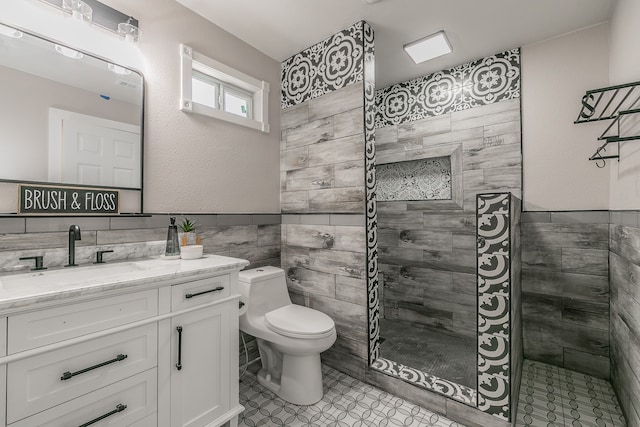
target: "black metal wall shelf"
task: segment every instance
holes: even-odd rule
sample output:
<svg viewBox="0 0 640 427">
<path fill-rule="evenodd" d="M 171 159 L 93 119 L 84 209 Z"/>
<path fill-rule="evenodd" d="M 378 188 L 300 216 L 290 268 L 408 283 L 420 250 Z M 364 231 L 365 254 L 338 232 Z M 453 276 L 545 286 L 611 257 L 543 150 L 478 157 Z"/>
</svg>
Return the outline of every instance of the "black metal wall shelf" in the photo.
<svg viewBox="0 0 640 427">
<path fill-rule="evenodd" d="M 612 121 L 598 139 L 604 142 L 588 160 L 596 161 L 596 166 L 601 168 L 605 166 L 607 159 L 620 159 L 620 143 L 629 141 L 640 140 L 640 82 L 635 82 L 587 91 L 581 100 L 582 106 L 577 118 L 574 122 L 575 124 L 606 120 Z M 602 155 L 610 143 L 617 143 L 617 155 Z M 630 128 L 625 127 L 625 123 L 631 123 Z"/>
</svg>

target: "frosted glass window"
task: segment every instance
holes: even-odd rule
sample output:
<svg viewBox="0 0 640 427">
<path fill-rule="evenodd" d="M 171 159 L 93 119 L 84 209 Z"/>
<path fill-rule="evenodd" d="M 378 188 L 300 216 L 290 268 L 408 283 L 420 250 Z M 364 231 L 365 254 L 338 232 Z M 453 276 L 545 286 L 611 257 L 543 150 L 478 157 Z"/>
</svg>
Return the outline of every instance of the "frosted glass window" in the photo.
<svg viewBox="0 0 640 427">
<path fill-rule="evenodd" d="M 450 157 L 440 157 L 376 165 L 377 186 L 376 197 L 378 201 L 408 201 L 431 200 L 451 200 L 451 162 Z"/>
</svg>

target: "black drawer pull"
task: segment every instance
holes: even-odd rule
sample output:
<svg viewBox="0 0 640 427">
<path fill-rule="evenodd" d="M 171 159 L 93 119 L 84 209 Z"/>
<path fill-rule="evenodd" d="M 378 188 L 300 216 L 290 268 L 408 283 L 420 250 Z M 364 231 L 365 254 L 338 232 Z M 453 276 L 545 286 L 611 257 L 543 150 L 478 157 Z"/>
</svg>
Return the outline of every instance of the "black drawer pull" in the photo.
<svg viewBox="0 0 640 427">
<path fill-rule="evenodd" d="M 178 358 L 176 365 L 177 370 L 181 370 L 182 368 L 181 360 L 182 344 L 182 333 L 183 329 L 182 326 L 178 326 L 176 329 L 178 333 L 178 354 L 177 358 Z"/>
<path fill-rule="evenodd" d="M 81 370 L 72 373 L 68 371 L 63 373 L 60 379 L 63 381 L 68 380 L 75 376 L 82 374 L 95 369 L 126 359 L 128 356 L 125 354 L 118 354 L 114 359 L 107 361 L 101 363 Z"/>
<path fill-rule="evenodd" d="M 189 293 L 185 294 L 185 298 L 190 298 L 198 296 L 209 293 L 216 292 L 223 290 L 224 290 L 224 287 L 220 286 L 209 290 L 208 290 L 196 293 Z"/>
<path fill-rule="evenodd" d="M 127 406 L 122 404 L 118 404 L 115 409 L 109 412 L 90 421 L 79 426 L 80 427 L 85 427 L 96 423 L 110 416 L 123 411 L 127 408 Z"/>
</svg>

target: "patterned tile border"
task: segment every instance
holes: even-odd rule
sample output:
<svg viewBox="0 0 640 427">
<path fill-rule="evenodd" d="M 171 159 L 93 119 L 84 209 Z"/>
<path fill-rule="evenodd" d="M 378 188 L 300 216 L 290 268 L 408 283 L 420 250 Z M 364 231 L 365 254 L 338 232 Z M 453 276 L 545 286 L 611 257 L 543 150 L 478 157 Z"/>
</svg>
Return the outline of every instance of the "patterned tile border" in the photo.
<svg viewBox="0 0 640 427">
<path fill-rule="evenodd" d="M 368 321 L 369 341 L 369 366 L 379 357 L 380 328 L 379 323 L 378 267 L 377 238 L 377 209 L 376 190 L 377 186 L 375 162 L 376 157 L 375 136 L 375 117 L 376 113 L 374 69 L 375 65 L 374 36 L 373 31 L 369 25 L 365 23 L 364 97 L 365 115 L 364 125 L 365 139 L 365 185 L 367 248 L 366 247 L 367 266 Z"/>
<path fill-rule="evenodd" d="M 517 48 L 425 76 L 380 89 L 376 93 L 376 103 L 378 110 L 376 117 L 376 128 L 378 128 L 445 114 L 520 97 L 520 49 Z"/>
<path fill-rule="evenodd" d="M 360 21 L 317 44 L 283 61 L 281 71 L 281 108 L 285 109 L 331 92 L 362 80 L 363 76 L 365 39 L 370 34 L 371 47 L 373 44 L 373 30 L 364 21 Z M 371 49 L 371 60 L 373 57 L 373 49 Z"/>
<path fill-rule="evenodd" d="M 476 406 L 477 400 L 477 392 L 473 389 L 429 374 L 384 358 L 377 358 L 370 367 L 384 373 L 401 379 L 410 383 L 421 387 L 444 395 L 450 398 L 472 406 Z"/>
<path fill-rule="evenodd" d="M 506 420 L 511 419 L 510 385 L 510 266 L 510 207 L 511 193 L 477 194 L 477 233 L 478 247 L 477 251 L 478 313 L 478 408 L 485 412 Z"/>
</svg>

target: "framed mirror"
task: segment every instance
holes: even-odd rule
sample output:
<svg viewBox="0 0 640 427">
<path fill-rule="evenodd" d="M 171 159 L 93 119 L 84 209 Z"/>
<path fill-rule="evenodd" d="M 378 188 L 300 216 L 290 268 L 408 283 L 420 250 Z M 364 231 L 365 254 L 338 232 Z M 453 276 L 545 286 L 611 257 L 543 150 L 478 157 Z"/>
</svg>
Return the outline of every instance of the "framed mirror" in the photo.
<svg viewBox="0 0 640 427">
<path fill-rule="evenodd" d="M 0 100 L 0 145 L 2 152 L 0 159 L 0 181 L 10 182 L 74 185 L 111 188 L 137 191 L 142 201 L 143 145 L 143 116 L 144 82 L 142 73 L 112 63 L 86 52 L 82 52 L 48 39 L 0 23 Z"/>
</svg>

